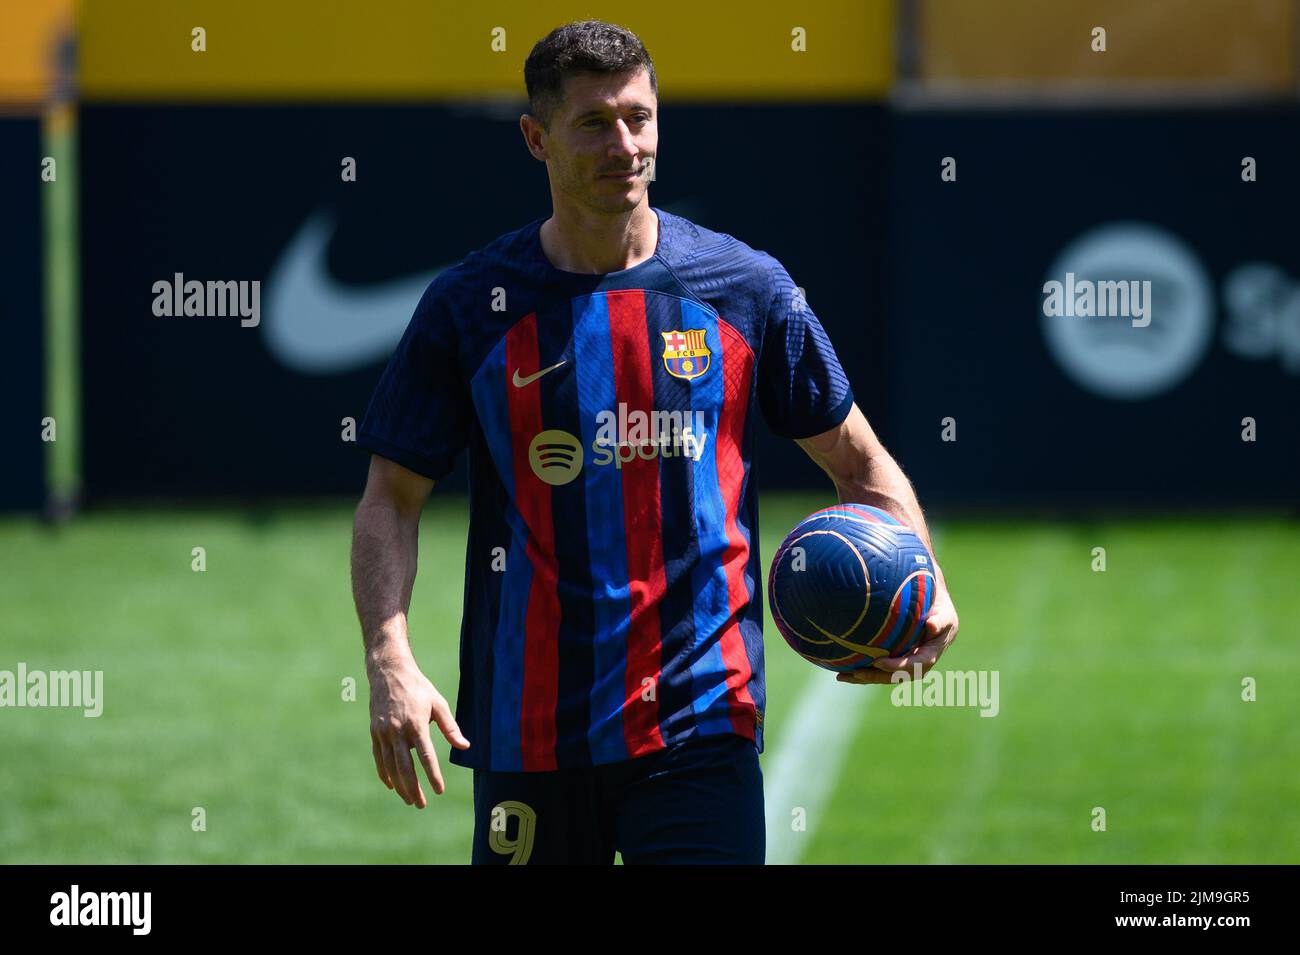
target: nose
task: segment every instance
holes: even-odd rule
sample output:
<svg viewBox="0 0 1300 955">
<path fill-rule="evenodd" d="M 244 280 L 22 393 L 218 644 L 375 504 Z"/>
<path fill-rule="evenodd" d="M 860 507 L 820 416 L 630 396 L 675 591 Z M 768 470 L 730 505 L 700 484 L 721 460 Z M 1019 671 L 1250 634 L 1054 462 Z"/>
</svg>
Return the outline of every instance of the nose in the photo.
<svg viewBox="0 0 1300 955">
<path fill-rule="evenodd" d="M 610 158 L 620 158 L 625 159 L 635 157 L 639 151 L 634 136 L 626 122 L 621 119 L 616 122 L 617 140 L 611 145 L 609 154 Z"/>
</svg>

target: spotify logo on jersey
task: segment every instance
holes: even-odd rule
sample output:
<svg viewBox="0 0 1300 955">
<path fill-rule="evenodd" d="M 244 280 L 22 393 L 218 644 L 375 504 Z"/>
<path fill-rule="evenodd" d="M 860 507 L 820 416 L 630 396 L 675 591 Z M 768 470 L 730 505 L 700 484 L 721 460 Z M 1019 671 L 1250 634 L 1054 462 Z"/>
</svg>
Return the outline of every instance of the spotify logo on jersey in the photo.
<svg viewBox="0 0 1300 955">
<path fill-rule="evenodd" d="M 581 444 L 573 435 L 566 431 L 553 429 L 540 432 L 533 438 L 529 448 L 529 463 L 535 475 L 545 483 L 555 486 L 567 484 L 576 478 L 582 468 L 583 452 Z"/>
<path fill-rule="evenodd" d="M 545 429 L 531 440 L 528 457 L 531 470 L 542 481 L 553 486 L 565 485 L 576 479 L 585 464 L 600 467 L 612 465 L 617 471 L 634 463 L 664 459 L 692 464 L 698 464 L 705 453 L 710 435 L 707 429 L 708 419 L 703 410 L 670 411 L 630 409 L 620 401 L 617 411 L 606 409 L 597 413 L 589 454 L 585 458 L 580 440 L 567 430 Z"/>
</svg>

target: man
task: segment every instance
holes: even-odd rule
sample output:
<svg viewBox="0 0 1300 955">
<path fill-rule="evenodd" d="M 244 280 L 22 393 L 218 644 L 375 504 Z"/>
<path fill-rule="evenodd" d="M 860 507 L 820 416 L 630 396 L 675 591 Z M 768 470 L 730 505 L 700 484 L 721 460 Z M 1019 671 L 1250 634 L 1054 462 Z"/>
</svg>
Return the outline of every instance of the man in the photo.
<svg viewBox="0 0 1300 955">
<path fill-rule="evenodd" d="M 651 59 L 633 33 L 597 20 L 559 27 L 536 45 L 524 66 L 530 107 L 519 123 L 528 149 L 548 169 L 554 214 L 497 239 L 432 281 L 375 392 L 358 437 L 374 455 L 354 530 L 353 577 L 370 681 L 373 753 L 379 777 L 411 806 L 427 805 L 410 755 L 413 747 L 436 794 L 445 790 L 428 723 L 434 722 L 452 746 L 451 762 L 474 769 L 474 863 L 600 862 L 738 862 L 763 862 L 762 723 L 765 699 L 756 498 L 749 465 L 756 410 L 776 432 L 796 440 L 833 479 L 841 499 L 884 506 L 930 541 L 911 486 L 865 422 L 825 333 L 778 261 L 740 242 L 649 206 L 647 190 L 657 146 L 657 83 Z M 416 569 L 418 517 L 425 498 L 468 447 L 471 507 L 456 713 L 414 662 L 405 623 Z M 927 671 L 956 635 L 957 617 L 937 566 L 939 589 L 918 650 L 840 680 L 887 683 L 890 671 L 919 663 Z"/>
</svg>

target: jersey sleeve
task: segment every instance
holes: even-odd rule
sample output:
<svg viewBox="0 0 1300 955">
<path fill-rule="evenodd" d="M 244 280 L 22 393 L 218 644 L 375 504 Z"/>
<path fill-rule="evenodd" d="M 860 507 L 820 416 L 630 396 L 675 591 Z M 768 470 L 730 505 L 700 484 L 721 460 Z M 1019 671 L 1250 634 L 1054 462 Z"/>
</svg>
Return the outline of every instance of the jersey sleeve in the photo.
<svg viewBox="0 0 1300 955">
<path fill-rule="evenodd" d="M 446 281 L 439 275 L 426 290 L 374 391 L 358 433 L 358 445 L 437 482 L 451 471 L 457 455 L 467 446 L 473 405 L 458 359 L 458 338 Z"/>
<path fill-rule="evenodd" d="M 849 383 L 831 343 L 821 324 L 784 268 L 772 260 L 773 289 L 767 312 L 759 365 L 758 397 L 765 420 L 777 435 L 794 439 L 809 437 L 826 431 L 841 423 L 851 410 L 854 399 Z"/>
</svg>

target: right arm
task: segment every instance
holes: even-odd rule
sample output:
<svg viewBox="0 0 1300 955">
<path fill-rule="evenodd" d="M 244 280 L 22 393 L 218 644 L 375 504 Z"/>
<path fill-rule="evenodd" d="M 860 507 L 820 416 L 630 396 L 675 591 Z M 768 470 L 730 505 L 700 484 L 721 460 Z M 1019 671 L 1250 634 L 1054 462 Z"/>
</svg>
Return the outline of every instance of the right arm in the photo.
<svg viewBox="0 0 1300 955">
<path fill-rule="evenodd" d="M 381 781 L 409 803 L 423 809 L 426 804 L 409 752 L 414 748 L 437 795 L 446 789 L 429 733 L 429 723 L 435 721 L 450 744 L 465 750 L 471 745 L 460 732 L 447 701 L 417 667 L 408 641 L 407 616 L 416 573 L 419 514 L 435 482 L 379 455 L 372 455 L 366 489 L 355 516 L 351 559 L 353 595 L 363 635 L 366 670 L 370 688 L 371 738 L 376 768 Z"/>
</svg>

